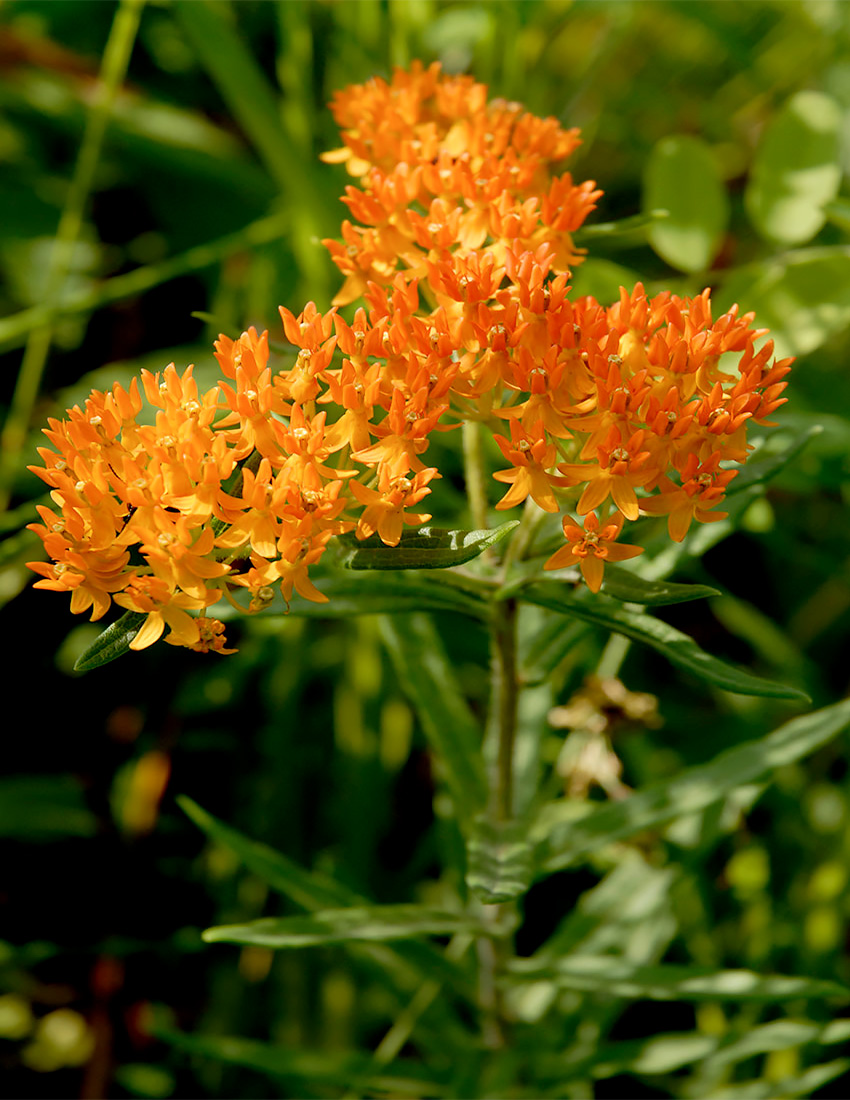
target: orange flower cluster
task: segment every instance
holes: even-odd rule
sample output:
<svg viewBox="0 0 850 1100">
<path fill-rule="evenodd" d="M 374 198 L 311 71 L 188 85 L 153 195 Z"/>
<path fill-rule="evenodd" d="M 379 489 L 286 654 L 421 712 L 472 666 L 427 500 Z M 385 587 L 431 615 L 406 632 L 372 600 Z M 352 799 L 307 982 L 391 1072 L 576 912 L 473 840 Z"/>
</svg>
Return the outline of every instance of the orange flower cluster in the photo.
<svg viewBox="0 0 850 1100">
<path fill-rule="evenodd" d="M 332 106 L 346 143 L 324 159 L 344 163 L 360 185 L 347 187 L 344 201 L 359 224 L 343 222 L 343 243 L 325 242 L 346 280 L 330 311 L 321 314 L 311 302 L 299 316 L 280 308 L 286 338 L 298 351 L 289 367 L 270 367 L 267 333 L 218 338 L 215 353 L 224 377 L 212 391 L 199 396 L 190 368 L 181 376 L 171 364 L 161 376 L 143 372 L 141 389 L 156 413 L 154 425 L 139 424 L 143 401 L 137 384 L 93 395 L 65 421 L 51 420 L 39 469 L 59 510 L 41 508 L 37 530 L 52 561 L 32 563 L 41 587 L 71 591 L 71 609 L 100 619 L 112 602 L 147 616 L 131 647 L 143 649 L 170 627 L 169 643 L 227 653 L 222 625 L 205 611 L 224 596 L 249 613 L 268 606 L 275 590 L 324 601 L 307 574 L 333 536 L 349 530 L 397 546 L 405 523 L 419 525 L 431 517 L 417 510 L 439 471 L 423 461 L 431 433 L 472 419 L 490 428 L 507 464 L 493 476 L 507 488 L 496 508 L 508 509 L 531 498 L 544 512 L 562 512 L 566 544 L 545 563 L 550 570 L 577 564 L 593 592 L 602 584 L 604 563 L 634 557 L 642 548 L 617 542 L 624 524 L 644 515 L 666 515 L 671 538 L 682 540 L 692 522 L 718 520 L 726 487 L 748 455 L 747 424 L 764 421 L 780 405 L 791 360 L 774 361 L 772 344 L 734 309 L 713 320 L 708 291 L 691 300 L 664 293 L 649 299 L 640 284 L 611 307 L 569 296 L 568 271 L 583 259 L 572 239 L 601 192 L 551 169 L 578 145 L 578 133 L 527 113 L 518 104 L 487 100 L 486 86 L 419 66 L 339 93 Z M 337 310 L 362 295 L 366 302 L 348 322 Z M 245 588 L 248 607 L 234 598 Z"/>
</svg>

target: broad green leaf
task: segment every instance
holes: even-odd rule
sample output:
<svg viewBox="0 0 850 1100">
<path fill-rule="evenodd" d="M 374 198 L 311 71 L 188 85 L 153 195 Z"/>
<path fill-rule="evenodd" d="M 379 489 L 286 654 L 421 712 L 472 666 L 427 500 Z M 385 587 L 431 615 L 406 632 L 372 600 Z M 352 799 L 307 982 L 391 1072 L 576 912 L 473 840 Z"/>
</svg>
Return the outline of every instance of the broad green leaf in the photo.
<svg viewBox="0 0 850 1100">
<path fill-rule="evenodd" d="M 370 1055 L 325 1049 L 310 1051 L 233 1036 L 211 1035 L 190 1035 L 155 1023 L 148 1029 L 156 1038 L 184 1052 L 247 1068 L 276 1077 L 308 1082 L 312 1088 L 318 1086 L 354 1089 L 363 1094 L 383 1093 L 420 1097 L 425 1094 L 443 1095 L 443 1090 L 433 1082 L 431 1073 L 421 1064 L 408 1059 L 393 1064 L 399 1067 L 398 1075 L 384 1067 L 378 1067 Z"/>
<path fill-rule="evenodd" d="M 106 664 L 128 652 L 132 642 L 147 616 L 143 612 L 126 611 L 119 619 L 104 630 L 78 659 L 74 666 L 75 671 L 89 671 Z"/>
<path fill-rule="evenodd" d="M 744 311 L 755 311 L 759 325 L 769 328 L 778 357 L 807 355 L 850 326 L 850 245 L 835 245 L 800 250 L 775 259 L 766 260 L 741 269 L 725 282 L 717 296 L 718 308 L 725 309 L 737 302 Z"/>
<path fill-rule="evenodd" d="M 601 304 L 607 306 L 619 301 L 621 287 L 632 288 L 641 279 L 637 271 L 612 261 L 598 257 L 590 257 L 577 267 L 571 275 L 574 297 L 592 296 Z"/>
<path fill-rule="evenodd" d="M 544 843 L 542 862 L 547 871 L 561 869 L 579 861 L 598 848 L 652 828 L 657 828 L 682 816 L 702 811 L 743 785 L 765 779 L 777 768 L 803 758 L 829 742 L 850 725 L 850 701 L 844 701 L 786 723 L 765 737 L 725 751 L 709 763 L 688 769 L 675 778 L 651 785 L 621 801 L 593 808 L 581 818 L 569 817 L 574 808 L 566 802 L 553 803 L 543 809 L 534 830 L 534 836 Z"/>
<path fill-rule="evenodd" d="M 713 970 L 709 968 L 667 965 L 635 966 L 609 955 L 595 956 L 578 955 L 551 962 L 518 959 L 508 965 L 512 978 L 527 981 L 552 981 L 560 988 L 601 995 L 633 999 L 701 1001 L 705 1000 L 782 1002 L 794 998 L 837 998 L 850 1001 L 850 988 L 829 980 L 762 974 L 745 970 Z"/>
<path fill-rule="evenodd" d="M 0 779 L 0 836 L 29 840 L 48 840 L 63 836 L 92 837 L 98 831 L 97 819 L 87 806 L 81 786 L 73 777 L 65 775 L 18 775 Z"/>
<path fill-rule="evenodd" d="M 513 596 L 575 617 L 620 634 L 647 645 L 661 653 L 672 663 L 715 686 L 734 693 L 808 701 L 808 696 L 797 689 L 757 677 L 706 653 L 692 638 L 673 627 L 649 615 L 620 608 L 598 598 L 593 599 L 571 592 L 567 586 L 555 580 L 546 580 L 528 584 L 512 583 L 499 591 L 498 598 Z"/>
<path fill-rule="evenodd" d="M 480 817 L 476 822 L 467 843 L 467 885 L 478 898 L 487 904 L 494 904 L 518 897 L 527 891 L 533 876 L 533 846 L 528 839 L 528 824 L 522 821 L 492 822 Z"/>
<path fill-rule="evenodd" d="M 838 103 L 827 95 L 813 91 L 801 91 L 790 98 L 768 125 L 757 150 L 745 196 L 745 205 L 756 229 L 765 239 L 787 245 L 804 243 L 820 231 L 826 220 L 824 206 L 836 197 L 840 184 L 839 143 L 843 112 Z"/>
<path fill-rule="evenodd" d="M 483 809 L 486 799 L 486 785 L 481 747 L 481 730 L 460 691 L 452 668 L 433 623 L 423 614 L 382 618 L 383 638 L 394 664 L 400 685 L 415 707 L 425 734 L 443 773 L 458 816 L 462 821 L 470 821 Z"/>
<path fill-rule="evenodd" d="M 352 534 L 339 536 L 338 540 L 343 549 L 342 562 L 348 569 L 363 570 L 444 569 L 470 561 L 503 539 L 520 524 L 516 519 L 489 530 L 449 530 L 427 527 L 403 533 L 399 543 L 396 547 L 387 546 L 376 535 L 361 541 Z"/>
<path fill-rule="evenodd" d="M 466 933 L 478 935 L 494 934 L 494 926 L 463 914 L 437 910 L 414 904 L 353 907 L 318 911 L 308 916 L 259 919 L 246 924 L 219 926 L 207 929 L 202 934 L 204 941 L 249 944 L 277 949 L 288 949 L 355 942 L 386 942 L 426 936 Z"/>
<path fill-rule="evenodd" d="M 697 272 L 707 269 L 719 248 L 729 220 L 729 202 L 725 187 L 719 176 L 715 159 L 709 147 L 699 138 L 684 135 L 665 138 L 658 142 L 651 153 L 645 170 L 643 206 L 645 210 L 667 209 L 669 218 L 651 225 L 648 231 L 649 242 L 660 257 L 676 269 L 687 272 Z"/>
<path fill-rule="evenodd" d="M 606 594 L 619 601 L 656 606 L 668 605 L 720 595 L 719 590 L 700 584 L 683 584 L 670 582 L 665 580 L 657 581 L 645 580 L 639 575 L 617 565 L 606 565 L 602 590 Z"/>
</svg>

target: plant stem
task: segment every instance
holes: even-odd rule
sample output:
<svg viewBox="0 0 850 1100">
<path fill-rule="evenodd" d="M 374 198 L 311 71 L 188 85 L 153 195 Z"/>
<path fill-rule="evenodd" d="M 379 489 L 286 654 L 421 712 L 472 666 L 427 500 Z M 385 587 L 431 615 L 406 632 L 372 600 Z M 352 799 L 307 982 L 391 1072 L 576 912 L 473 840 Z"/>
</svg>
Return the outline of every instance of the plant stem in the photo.
<svg viewBox="0 0 850 1100">
<path fill-rule="evenodd" d="M 473 526 L 482 530 L 488 528 L 488 516 L 485 468 L 483 454 L 481 425 L 476 421 L 464 419 L 462 426 L 464 469 L 466 488 Z M 484 555 L 490 554 L 489 549 Z"/>
<path fill-rule="evenodd" d="M 48 308 L 54 307 L 58 302 L 72 265 L 74 248 L 80 236 L 87 203 L 92 187 L 103 141 L 115 98 L 126 73 L 137 32 L 144 0 L 122 0 L 113 21 L 84 135 L 48 264 L 44 299 Z M 53 326 L 48 322 L 30 332 L 2 438 L 2 460 L 0 464 L 0 512 L 8 505 L 20 454 L 25 444 L 31 416 L 38 393 L 53 336 Z"/>
<path fill-rule="evenodd" d="M 518 681 L 516 648 L 517 602 L 513 598 L 492 603 L 491 638 L 491 671 L 490 738 L 496 745 L 491 751 L 490 812 L 493 821 L 506 822 L 513 818 L 513 757 L 518 705 Z"/>
</svg>

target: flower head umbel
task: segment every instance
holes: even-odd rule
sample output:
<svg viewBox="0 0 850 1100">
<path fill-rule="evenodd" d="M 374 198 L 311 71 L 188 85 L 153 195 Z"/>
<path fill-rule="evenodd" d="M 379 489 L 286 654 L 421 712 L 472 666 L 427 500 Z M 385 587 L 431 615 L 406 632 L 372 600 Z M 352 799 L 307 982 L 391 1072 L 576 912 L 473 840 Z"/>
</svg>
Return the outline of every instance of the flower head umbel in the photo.
<svg viewBox="0 0 850 1100">
<path fill-rule="evenodd" d="M 619 540 L 626 525 L 645 517 L 665 517 L 671 539 L 682 541 L 692 524 L 722 520 L 724 495 L 750 451 L 747 432 L 781 407 L 791 359 L 776 360 L 765 332 L 734 307 L 715 319 L 708 289 L 695 297 L 623 289 L 612 307 L 571 295 L 570 272 L 584 257 L 572 240 L 601 195 L 592 181 L 576 182 L 562 164 L 579 144 L 578 131 L 532 115 L 518 103 L 489 99 L 484 84 L 418 64 L 338 93 L 332 105 L 345 144 L 322 159 L 345 164 L 349 174 L 341 239 L 325 242 L 344 279 L 331 309 L 279 310 L 290 352 L 275 357 L 266 332 L 219 337 L 214 347 L 222 379 L 202 394 L 190 368 L 143 374 L 126 389 L 117 384 L 49 422 L 37 474 L 48 484 L 53 507 L 39 506 L 38 533 L 50 561 L 30 563 L 40 588 L 70 593 L 72 611 L 101 619 L 114 603 L 144 618 L 131 646 L 139 650 L 160 638 L 203 652 L 228 653 L 222 623 L 207 611 L 226 599 L 247 613 L 268 609 L 275 597 L 327 600 L 310 576 L 334 536 L 349 532 L 397 547 L 405 526 L 425 523 L 431 515 L 417 510 L 440 474 L 429 452 L 432 436 L 473 419 L 488 428 L 506 463 L 492 475 L 506 489 L 495 507 L 504 511 L 530 499 L 546 512 L 563 515 L 565 544 L 546 561 L 547 570 L 577 565 L 592 592 L 600 590 L 606 562 L 635 558 L 642 547 Z M 360 297 L 364 301 L 348 321 L 337 310 Z"/>
</svg>

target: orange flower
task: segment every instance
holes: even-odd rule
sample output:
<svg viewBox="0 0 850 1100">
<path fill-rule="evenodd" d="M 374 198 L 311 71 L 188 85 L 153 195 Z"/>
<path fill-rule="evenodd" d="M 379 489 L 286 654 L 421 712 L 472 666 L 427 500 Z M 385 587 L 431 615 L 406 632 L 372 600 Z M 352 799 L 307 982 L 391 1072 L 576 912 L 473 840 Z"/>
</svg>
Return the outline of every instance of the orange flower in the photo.
<svg viewBox="0 0 850 1100">
<path fill-rule="evenodd" d="M 584 528 L 565 516 L 563 526 L 567 544 L 550 557 L 543 567 L 548 570 L 559 569 L 578 564 L 588 586 L 593 593 L 598 592 L 602 584 L 605 562 L 626 560 L 643 553 L 643 548 L 632 545 L 622 545 L 615 542 L 623 527 L 623 516 L 619 514 L 600 529 L 599 519 L 594 512 L 584 517 Z"/>
</svg>

